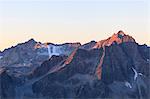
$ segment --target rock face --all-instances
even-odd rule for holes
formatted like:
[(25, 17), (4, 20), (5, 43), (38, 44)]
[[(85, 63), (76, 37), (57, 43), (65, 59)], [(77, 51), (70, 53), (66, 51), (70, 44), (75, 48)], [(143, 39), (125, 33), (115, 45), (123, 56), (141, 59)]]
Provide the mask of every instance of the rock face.
[(6, 70), (1, 68), (0, 73), (0, 98), (3, 99), (14, 99), (15, 97), (15, 86), (13, 80), (6, 72)]
[(40, 65), (43, 61), (47, 59), (47, 56), (40, 56), (38, 55), (36, 50), (34, 48), (35, 43), (36, 45), (36, 41), (35, 41), (32, 39), (24, 43), (18, 44), (18, 45), (5, 50), (1, 53), (3, 53), (3, 58), (1, 58), (0, 62), (0, 66), (9, 69), (9, 72), (12, 76), (12, 74), (15, 75), (20, 76), (18, 75), (23, 75), (25, 73), (29, 72), (36, 67)]
[(119, 44), (125, 42), (135, 42), (134, 38), (130, 37), (132, 36), (127, 35), (122, 31), (120, 30), (116, 35), (115, 32), (112, 36), (107, 39), (99, 41), (100, 42), (97, 42), (93, 48), (100, 48), (104, 46), (109, 46), (116, 43), (117, 44)]
[(41, 66), (37, 67), (30, 75), (29, 77), (32, 78), (36, 78), (41, 76), (45, 74), (51, 69), (55, 66), (59, 64), (59, 63), (64, 61), (67, 57), (68, 56), (59, 56), (53, 55), (50, 59), (42, 63)]
[[(95, 99), (103, 98), (120, 99), (149, 99), (150, 95), (149, 94), (149, 86), (150, 72), (149, 74), (150, 66), (150, 47), (143, 45), (139, 45), (131, 36), (127, 35), (122, 31), (118, 32), (108, 39), (97, 42), (93, 41), (83, 45), (81, 45), (78, 43), (68, 43), (60, 45), (35, 43), (34, 45), (37, 49), (32, 50), (40, 55), (44, 55), (46, 49), (50, 48), (46, 55), (49, 53), (52, 57), (46, 59), (36, 68), (32, 72), (27, 75), (28, 79), (24, 79), (23, 83), (16, 86), (14, 94), (16, 99), (29, 98), (52, 99), (64, 98), (71, 99), (77, 98), (86, 99), (90, 99), (88, 98)], [(6, 91), (2, 90), (1, 93), (8, 92), (8, 90)], [(39, 62), (39, 60), (34, 60), (35, 63)], [(11, 92), (14, 88), (12, 87)]]
[[(8, 69), (9, 69), (9, 74), (17, 76), (22, 76), (26, 75), (32, 71), (36, 68), (40, 66), (44, 61), (49, 59), (53, 55), (66, 55), (66, 56), (70, 54), (74, 49), (80, 46), (80, 43), (68, 43), (56, 45), (56, 44), (49, 43), (45, 43), (43, 44), (32, 39), (30, 39), (30, 40), (24, 43), (19, 44), (15, 46), (5, 50), (0, 54), (0, 67), (4, 67)], [(40, 43), (41, 46), (39, 46)], [(45, 46), (42, 45), (46, 45), (47, 46)], [(44, 47), (40, 47), (42, 46), (43, 46)], [(48, 45), (48, 49), (47, 47)]]
[[(97, 67), (101, 58), (103, 52), (103, 48), (97, 49), (93, 49), (89, 51), (81, 49), (78, 49), (71, 63), (69, 64), (64, 68), (58, 71), (48, 75), (44, 78), (38, 81), (33, 84), (33, 89), (34, 93), (43, 95), (42, 96), (42, 97), (51, 98), (112, 98), (116, 99), (125, 98), (141, 98), (148, 99), (148, 95), (149, 91), (148, 87), (149, 77), (149, 62), (141, 57), (143, 53), (138, 49), (141, 49), (141, 45), (140, 47), (137, 43), (131, 42), (128, 42), (120, 44), (115, 44), (108, 47), (106, 47), (105, 57), (104, 58), (102, 66), (102, 76), (100, 80), (98, 78), (96, 74)], [(149, 47), (146, 49), (150, 51)], [(150, 59), (150, 56), (146, 58)]]
[(97, 42), (95, 41), (91, 41), (91, 42), (84, 44), (81, 46), (79, 47), (82, 49), (84, 49), (89, 50), (93, 48)]
[[(71, 62), (66, 66), (58, 71), (51, 73), (40, 80), (35, 82), (32, 87), (34, 92), (37, 96), (39, 98), (43, 97), (48, 98), (111, 98), (115, 99), (130, 98), (139, 98), (148, 99), (149, 95), (149, 73), (150, 55), (149, 57), (150, 48), (145, 45), (138, 45), (132, 37), (126, 35), (121, 31), (117, 32), (119, 33), (113, 35), (113, 36), (101, 43), (96, 43), (92, 48), (88, 46), (86, 51), (86, 47), (82, 47), (82, 46), (77, 50)], [(100, 63), (100, 61), (102, 61), (101, 68), (101, 70), (97, 69)], [(97, 70), (99, 70), (101, 74), (101, 76), (99, 80), (99, 75), (97, 74)], [(104, 53), (104, 49), (105, 47), (105, 51)], [(103, 61), (102, 59), (103, 56)], [(49, 66), (51, 65), (50, 63)]]

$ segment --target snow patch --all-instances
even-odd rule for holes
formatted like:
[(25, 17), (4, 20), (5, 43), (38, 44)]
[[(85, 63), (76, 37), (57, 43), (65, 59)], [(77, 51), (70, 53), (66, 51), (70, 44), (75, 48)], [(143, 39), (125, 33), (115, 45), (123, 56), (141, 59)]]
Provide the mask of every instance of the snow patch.
[(131, 84), (129, 82), (125, 82), (125, 86), (131, 88), (132, 88)]
[(49, 58), (53, 55), (60, 55), (61, 51), (60, 52), (61, 49), (60, 48), (62, 47), (58, 46), (48, 45), (47, 49), (48, 47), (48, 52)]
[(2, 57), (4, 56), (0, 56), (0, 59), (4, 58)]
[(60, 52), (61, 48), (60, 50), (61, 47), (59, 46), (53, 46), (52, 49), (52, 55), (60, 55), (61, 51)]
[(142, 76), (144, 74), (141, 73), (137, 73)]
[(43, 48), (47, 50), (48, 51), (44, 52), (40, 52), (37, 54), (41, 55), (45, 55), (45, 53), (46, 53), (46, 56), (48, 53), (49, 58), (53, 55), (60, 55), (62, 53), (61, 49), (62, 51), (62, 46), (52, 45), (53, 44), (48, 44), (44, 43), (46, 44), (36, 44), (35, 46), (36, 50), (38, 47), (38, 49)]
[(143, 76), (143, 74), (142, 73), (138, 73), (134, 68), (131, 69), (134, 71), (135, 75), (134, 74), (134, 79), (135, 81), (138, 75)]
[(49, 59), (51, 56), (51, 50), (49, 44), (47, 48), (48, 48)]

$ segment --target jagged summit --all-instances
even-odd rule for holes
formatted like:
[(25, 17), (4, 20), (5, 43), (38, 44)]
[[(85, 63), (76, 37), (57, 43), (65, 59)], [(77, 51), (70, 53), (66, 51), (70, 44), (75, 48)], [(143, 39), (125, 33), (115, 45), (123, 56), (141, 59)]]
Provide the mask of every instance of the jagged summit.
[(125, 34), (122, 30), (118, 31), (117, 35), (118, 34), (119, 35), (125, 35)]
[(32, 38), (30, 39), (24, 43), (20, 43), (23, 44), (29, 44), (30, 45), (31, 44), (32, 45), (38, 42), (36, 41)]
[(116, 43), (119, 44), (125, 42), (135, 42), (135, 39), (134, 38), (130, 36), (125, 34), (121, 29), (120, 31), (117, 32), (119, 33), (115, 33), (110, 37), (108, 39), (102, 40), (98, 42), (97, 42), (93, 48), (100, 48), (104, 46), (109, 46)]
[(27, 41), (28, 42), (37, 42), (32, 38)]

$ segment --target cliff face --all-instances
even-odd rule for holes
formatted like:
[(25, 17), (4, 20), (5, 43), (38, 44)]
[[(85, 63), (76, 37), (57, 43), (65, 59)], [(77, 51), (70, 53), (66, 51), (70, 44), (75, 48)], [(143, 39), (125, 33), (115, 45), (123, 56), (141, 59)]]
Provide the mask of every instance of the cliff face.
[(41, 65), (44, 61), (49, 59), (53, 55), (64, 55), (68, 56), (73, 50), (80, 46), (80, 43), (72, 43), (58, 44), (60, 45), (49, 43), (44, 43), (36, 42), (35, 40), (31, 39), (30, 40), (24, 43), (22, 43), (8, 49), (7, 49), (0, 53), (0, 68), (3, 67), (4, 67), (10, 70), (9, 71), (8, 73), (15, 76), (22, 76), (30, 74), (31, 72)]
[(14, 82), (12, 78), (12, 77), (7, 74), (5, 69), (1, 69), (0, 72), (0, 95), (1, 99), (11, 99), (9, 98), (14, 99), (15, 97), (15, 87)]
[(100, 48), (104, 46), (109, 46), (116, 43), (117, 44), (119, 44), (125, 42), (135, 42), (135, 39), (130, 36), (125, 34), (123, 31), (119, 31), (119, 32), (115, 34), (115, 33), (110, 37), (108, 39), (102, 40), (96, 43), (94, 47), (92, 48)]
[(53, 55), (50, 59), (42, 63), (41, 66), (38, 67), (34, 70), (33, 71), (30, 75), (29, 78), (31, 79), (32, 78), (36, 78), (41, 76), (47, 73), (48, 71), (49, 73), (49, 70), (53, 68), (55, 66), (59, 64), (59, 63), (64, 61), (67, 57), (68, 56), (57, 56)]
[(34, 93), (38, 94), (42, 94), (42, 97), (60, 98), (76, 98), (115, 98), (113, 99), (120, 98), (143, 98), (147, 99), (149, 90), (148, 88), (149, 76), (149, 67), (150, 61), (146, 61), (150, 59), (149, 55), (145, 58), (143, 58), (144, 53), (149, 52), (150, 50), (147, 46), (145, 50), (145, 52), (141, 51), (141, 46), (134, 42), (126, 42), (124, 43), (118, 44), (114, 44), (110, 46), (106, 46), (105, 50), (105, 54), (102, 65), (101, 66), (101, 79), (99, 79), (99, 78), (96, 72), (97, 72), (97, 68), (102, 57), (104, 52), (103, 48), (97, 49), (92, 49), (89, 51), (81, 49), (78, 49), (71, 63), (69, 64), (64, 68), (58, 71), (48, 75), (39, 81), (35, 82), (33, 85), (33, 89)]

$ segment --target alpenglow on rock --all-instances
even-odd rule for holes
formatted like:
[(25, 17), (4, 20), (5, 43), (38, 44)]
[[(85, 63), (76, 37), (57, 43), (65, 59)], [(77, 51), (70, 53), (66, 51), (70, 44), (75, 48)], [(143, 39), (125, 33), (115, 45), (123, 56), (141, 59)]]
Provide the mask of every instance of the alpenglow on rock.
[(135, 42), (134, 38), (130, 37), (132, 36), (127, 35), (122, 31), (120, 30), (116, 35), (115, 32), (112, 36), (107, 39), (99, 41), (100, 42), (97, 42), (93, 48), (100, 48), (104, 46), (109, 46), (116, 43), (117, 44), (119, 44), (125, 42)]

